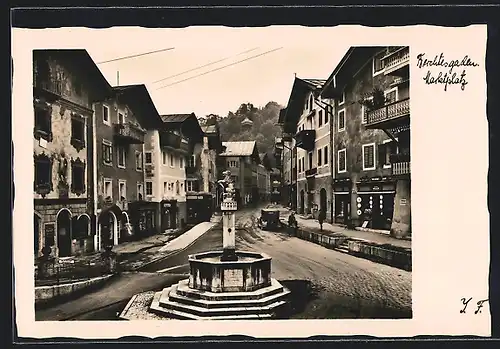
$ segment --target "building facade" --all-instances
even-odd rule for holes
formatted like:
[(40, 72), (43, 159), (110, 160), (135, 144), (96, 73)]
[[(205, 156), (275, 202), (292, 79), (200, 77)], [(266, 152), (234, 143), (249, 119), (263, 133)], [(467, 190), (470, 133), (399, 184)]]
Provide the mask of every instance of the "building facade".
[(108, 83), (85, 50), (33, 50), (33, 79), (34, 131), (33, 147), (34, 151), (34, 247), (35, 259), (45, 251), (56, 257), (65, 257), (90, 252), (95, 249), (94, 209), (93, 190), (94, 183), (93, 170), (93, 115), (92, 104), (111, 95), (111, 88)]
[(332, 184), (333, 180), (332, 167), (333, 156), (331, 146), (332, 141), (331, 122), (331, 100), (322, 99), (319, 93), (325, 81), (324, 80), (302, 79), (296, 77), (292, 89), (283, 122), (289, 141), (292, 134), (295, 142), (288, 153), (295, 153), (297, 177), (296, 191), (297, 195), (297, 210), (300, 214), (317, 216), (318, 212), (325, 211), (327, 221), (331, 221), (333, 216), (333, 205)]
[(410, 211), (409, 120), (409, 52), (407, 47), (356, 47), (349, 50), (329, 78), (321, 93), (324, 98), (335, 98), (335, 131), (334, 135), (335, 175), (334, 189), (335, 201), (335, 222), (386, 231), (397, 237), (411, 236)]
[(220, 135), (218, 124), (211, 125), (206, 125), (201, 127), (204, 134), (203, 141), (203, 147), (201, 159), (203, 178), (203, 191), (209, 193), (210, 193), (212, 204), (211, 202), (212, 212), (214, 213), (219, 211), (221, 198), (219, 198), (219, 189), (218, 180), (223, 178), (218, 178), (218, 174), (221, 168), (224, 168), (219, 155), (223, 151), (223, 147)]
[(258, 200), (257, 173), (257, 167), (260, 163), (260, 158), (255, 141), (238, 141), (236, 142), (223, 142), (223, 146), (225, 149), (220, 155), (224, 160), (226, 169), (230, 171), (236, 191), (236, 197), (239, 205), (244, 207), (256, 203)]
[(144, 198), (144, 138), (147, 130), (142, 127), (139, 119), (128, 105), (122, 92), (125, 88), (117, 87), (113, 97), (101, 102), (94, 104), (95, 122), (95, 130), (94, 135), (96, 147), (95, 157), (96, 177), (96, 201), (98, 218), (97, 227), (97, 242), (98, 250), (107, 245), (115, 245), (132, 239), (139, 235), (137, 231), (138, 223), (133, 219), (138, 217), (132, 210), (137, 202), (142, 202)]

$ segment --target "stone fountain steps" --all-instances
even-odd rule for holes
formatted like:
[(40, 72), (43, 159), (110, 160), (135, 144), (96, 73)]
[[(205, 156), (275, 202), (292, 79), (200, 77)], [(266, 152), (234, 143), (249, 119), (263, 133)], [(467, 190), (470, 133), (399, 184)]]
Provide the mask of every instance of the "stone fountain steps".
[(175, 285), (167, 291), (163, 292), (159, 302), (161, 306), (165, 300), (168, 302), (175, 302), (192, 306), (212, 309), (219, 308), (232, 308), (255, 307), (263, 307), (271, 305), (276, 302), (282, 300), (291, 292), (282, 288), (272, 292), (269, 296), (253, 299), (251, 298), (247, 299), (213, 300), (209, 300), (197, 298), (192, 298), (179, 294), (178, 290), (178, 286)]
[(186, 297), (190, 299), (199, 299), (209, 301), (233, 301), (252, 300), (264, 298), (277, 294), (284, 293), (284, 288), (280, 283), (274, 279), (271, 279), (271, 286), (248, 292), (212, 292), (194, 289), (189, 288), (188, 284), (189, 280), (181, 280), (176, 286), (176, 292), (178, 295)]
[(216, 316), (213, 315), (209, 316), (201, 316), (188, 311), (176, 309), (166, 308), (162, 307), (159, 303), (159, 301), (163, 292), (161, 291), (156, 293), (154, 297), (151, 305), (149, 311), (158, 315), (169, 318), (174, 319), (201, 320), (249, 320), (270, 319), (274, 317), (273, 313), (245, 314), (228, 314)]
[(233, 292), (216, 293), (190, 289), (188, 286), (188, 280), (184, 280), (155, 294), (149, 309), (153, 313), (171, 318), (186, 319), (211, 319), (215, 320), (220, 319), (232, 320), (237, 319), (257, 319), (272, 318), (276, 317), (287, 304), (287, 299), (290, 293), (290, 291), (282, 286), (278, 281), (271, 279), (271, 285), (255, 291), (245, 292)]

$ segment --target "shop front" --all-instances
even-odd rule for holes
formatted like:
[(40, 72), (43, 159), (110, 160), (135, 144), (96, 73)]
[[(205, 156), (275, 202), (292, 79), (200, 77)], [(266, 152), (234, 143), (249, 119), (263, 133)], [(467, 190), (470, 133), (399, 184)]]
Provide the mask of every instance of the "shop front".
[(356, 183), (358, 185), (358, 191), (356, 200), (357, 204), (357, 212), (360, 219), (360, 223), (363, 227), (368, 228), (387, 231), (389, 234), (391, 227), (394, 210), (394, 202), (396, 190), (396, 182), (383, 178), (378, 177)]
[(139, 239), (139, 238), (153, 235), (159, 233), (159, 205), (157, 202), (137, 201), (129, 204), (129, 216), (134, 232), (134, 239)]
[(334, 200), (335, 204), (334, 209), (334, 217), (335, 223), (340, 224), (349, 225), (350, 210), (351, 190), (352, 184), (349, 179), (335, 179), (334, 182)]
[(187, 213), (187, 225), (195, 225), (204, 222), (210, 221), (211, 217), (213, 213), (212, 202), (212, 194), (208, 193), (198, 193), (194, 195), (189, 195), (186, 197)]
[(160, 204), (161, 208), (161, 232), (170, 229), (177, 229), (178, 225), (177, 218), (178, 208), (178, 204), (176, 200), (162, 200)]

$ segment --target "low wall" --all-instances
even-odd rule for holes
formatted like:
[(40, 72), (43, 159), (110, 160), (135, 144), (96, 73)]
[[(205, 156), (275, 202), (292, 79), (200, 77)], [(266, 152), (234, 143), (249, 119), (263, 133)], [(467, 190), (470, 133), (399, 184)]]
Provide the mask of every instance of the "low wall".
[[(334, 233), (330, 235), (308, 231), (298, 228), (295, 233), (295, 236), (301, 239), (315, 243), (331, 249), (337, 249), (342, 246), (348, 250), (349, 254), (409, 271), (412, 271), (412, 255), (411, 250), (387, 244), (381, 244), (350, 238), (340, 233)], [(286, 223), (282, 222), (288, 233), (292, 235), (292, 230)]]
[(56, 285), (48, 286), (43, 286), (35, 287), (35, 304), (36, 306), (54, 302), (54, 301), (71, 296), (75, 296), (85, 290), (86, 291), (91, 288), (96, 288), (103, 285), (112, 275), (107, 275), (82, 281)]

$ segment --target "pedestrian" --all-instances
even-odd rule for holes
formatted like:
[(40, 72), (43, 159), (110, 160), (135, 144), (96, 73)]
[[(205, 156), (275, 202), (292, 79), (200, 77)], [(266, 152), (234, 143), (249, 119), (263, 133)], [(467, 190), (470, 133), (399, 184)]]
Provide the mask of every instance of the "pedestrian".
[(293, 236), (297, 235), (296, 234), (297, 226), (298, 226), (297, 221), (295, 217), (295, 212), (293, 211), (292, 210), (288, 218), (288, 223), (289, 227), (291, 230)]
[(318, 219), (320, 226), (320, 230), (323, 231), (323, 223), (326, 218), (326, 213), (324, 209), (321, 209), (319, 212)]

